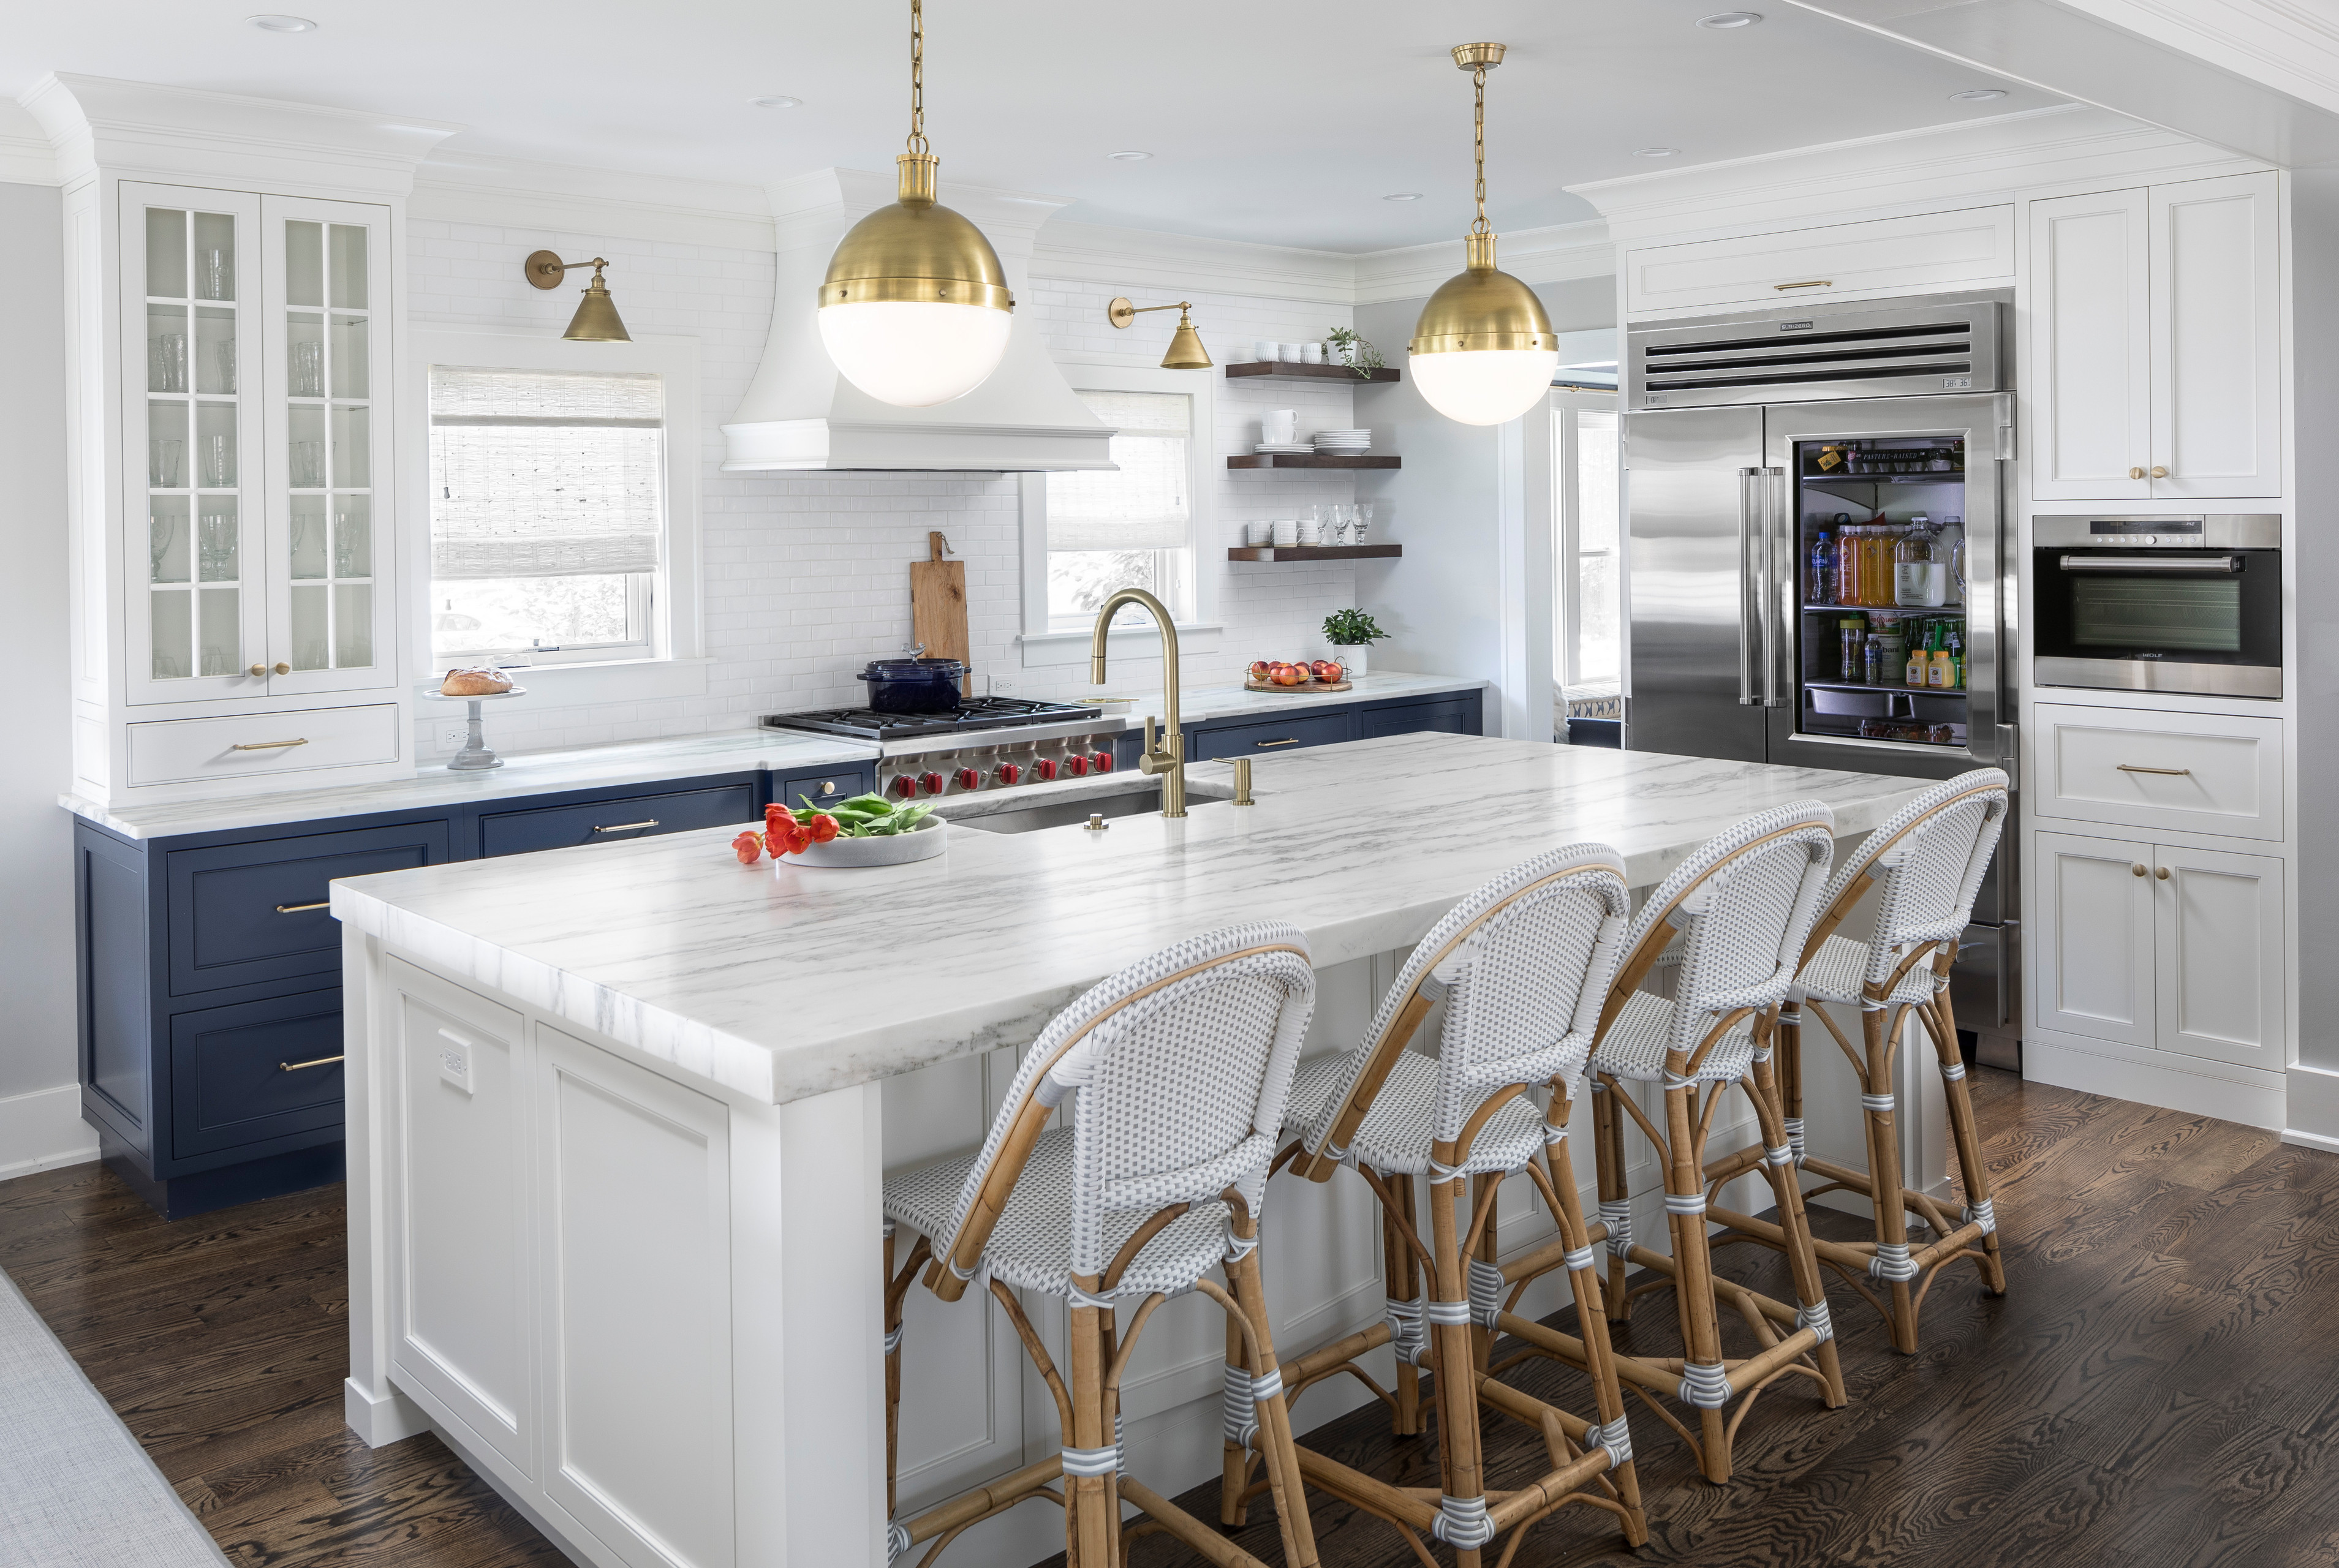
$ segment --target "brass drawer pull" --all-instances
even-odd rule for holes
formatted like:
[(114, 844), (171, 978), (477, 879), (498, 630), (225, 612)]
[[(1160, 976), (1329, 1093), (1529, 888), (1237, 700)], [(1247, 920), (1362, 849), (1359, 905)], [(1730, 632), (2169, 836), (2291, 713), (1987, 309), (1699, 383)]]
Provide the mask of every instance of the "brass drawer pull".
[(338, 1063), (346, 1060), (342, 1054), (295, 1063), (282, 1062), (278, 1063), (280, 1071), (292, 1071)]
[(649, 819), (640, 822), (620, 824), (596, 826), (591, 831), (596, 833), (609, 833), (641, 830), (657, 827), (659, 823), (658, 819)]
[(2164, 865), (2156, 868), (2156, 875), (2158, 880), (2166, 881), (2170, 880), (2172, 874), (2169, 867)]
[(289, 740), (263, 743), (237, 743), (231, 745), (230, 750), (242, 752), (252, 752), (293, 747), (308, 744), (308, 740), (304, 737)]
[(1265, 748), (1288, 745), (1301, 744), (1298, 737), (1268, 741), (1254, 741), (1255, 747)]
[(2130, 869), (2133, 877), (2141, 878), (2147, 876), (2147, 868), (2140, 863), (2132, 863)]
[(2116, 764), (2116, 770), (2137, 774), (2174, 776), (2190, 776), (2191, 770), (2187, 768), (2169, 768), (2136, 764)]
[(281, 904), (274, 906), (276, 913), (286, 914), (312, 911), (330, 907), (330, 900), (313, 902), (290, 905)]
[(1783, 283), (1773, 285), (1775, 291), (1781, 291), (1832, 286), (1832, 280), (1815, 280)]

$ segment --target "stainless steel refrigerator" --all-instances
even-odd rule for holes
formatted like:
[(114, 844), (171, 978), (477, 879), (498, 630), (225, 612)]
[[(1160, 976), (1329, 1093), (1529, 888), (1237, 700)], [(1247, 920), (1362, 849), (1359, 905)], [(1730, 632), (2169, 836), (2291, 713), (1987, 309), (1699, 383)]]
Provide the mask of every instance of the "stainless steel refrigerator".
[[(1999, 292), (1795, 309), (1632, 327), (1627, 335), (1623, 418), (1630, 623), (1623, 744), (1633, 749), (1939, 779), (1982, 764), (2015, 769), (2015, 709), (2007, 656), (2012, 646), (2010, 296)], [(1960, 1026), (1980, 1035), (1985, 1060), (2012, 1066), (2019, 1031), (2017, 834), (2007, 832), (1960, 952), (1954, 999)]]

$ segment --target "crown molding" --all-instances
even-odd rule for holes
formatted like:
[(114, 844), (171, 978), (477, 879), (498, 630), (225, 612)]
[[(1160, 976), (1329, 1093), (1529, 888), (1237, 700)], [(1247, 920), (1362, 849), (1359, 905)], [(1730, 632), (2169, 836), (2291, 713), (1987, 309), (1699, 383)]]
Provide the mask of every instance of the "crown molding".
[(2186, 173), (2223, 173), (2246, 163), (2229, 151), (2090, 104), (2070, 104), (1973, 121), (1701, 164), (1567, 187), (1602, 211), (1615, 239), (1628, 243), (1659, 236), (1781, 228), (1786, 219), (1829, 218), (1939, 206), (1944, 202), (2008, 201), (2018, 190)]
[(16, 100), (36, 120), (54, 151), (57, 180), (71, 184), (105, 171), (133, 177), (212, 182), (233, 178), (265, 180), (275, 189), (402, 196), (410, 191), (416, 165), (460, 125), (353, 110), (70, 74), (50, 74)]
[[(1498, 241), (1498, 264), (1502, 271), (1531, 285), (1614, 274), (1617, 269), (1615, 246), (1605, 221), (1589, 220), (1502, 233)], [(1426, 296), (1459, 271), (1462, 254), (1457, 238), (1356, 256), (1355, 304), (1363, 305)]]
[(2298, 0), (2063, 0), (2072, 9), (2297, 98), (2324, 111), (2339, 114), (2339, 20), (2327, 5), (2303, 4)]
[(7, 182), (52, 185), (58, 183), (55, 153), (36, 118), (12, 99), (0, 98), (0, 180)]
[(1345, 306), (1353, 299), (1357, 258), (1344, 253), (1061, 221), (1050, 226), (1033, 251), (1034, 276), (1179, 295), (1203, 292)]
[(409, 210), (410, 219), (526, 229), (658, 242), (687, 243), (769, 252), (775, 244), (771, 209), (762, 188), (751, 185), (650, 175), (441, 149), (417, 169)]

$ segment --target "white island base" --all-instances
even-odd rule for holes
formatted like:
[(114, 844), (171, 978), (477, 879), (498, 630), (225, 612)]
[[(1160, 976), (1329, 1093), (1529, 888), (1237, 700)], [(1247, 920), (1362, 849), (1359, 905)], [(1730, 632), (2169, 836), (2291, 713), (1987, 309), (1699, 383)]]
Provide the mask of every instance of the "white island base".
[[(719, 832), (429, 868), (335, 884), (334, 912), (345, 923), (352, 1343), (348, 1421), (371, 1445), (433, 1429), (576, 1561), (617, 1568), (883, 1565), (885, 1488), (879, 1197), (884, 1170), (979, 1143), (1021, 1050), (1061, 1002), (1111, 970), (1178, 937), (1244, 918), (1282, 915), (1308, 932), (1321, 981), (1311, 1051), (1356, 1041), (1402, 954), (1453, 902), (1502, 867), (1556, 844), (1595, 837), (1616, 846), (1643, 889), (1727, 822), (1789, 797), (1828, 800), (1846, 838), (1866, 832), (1920, 786), (1910, 780), (1424, 735), (1324, 748), (1260, 766), (1256, 807), (1198, 801), (1190, 815), (998, 837), (957, 827), (941, 860), (867, 873), (737, 866)], [(907, 1313), (899, 1501), (903, 1515), (1055, 1449), (1054, 1412), (997, 1307), (976, 1296), (947, 1307), (914, 1288)], [(1279, 1350), (1288, 1357), (1380, 1317), (1379, 1221), (1362, 1183), (1341, 1176), (1322, 1188), (1279, 1178), (1268, 1192), (1267, 1275)], [(1130, 1469), (1168, 1494), (1218, 1474), (1223, 1326), (1209, 1302), (1185, 1299), (1156, 1313), (1123, 1386)], [(1864, 1143), (1850, 1069), (1815, 1031), (1806, 1039), (1807, 1110), (1813, 1152), (1857, 1162)], [(1938, 1193), (1947, 1168), (1938, 1078), (1922, 1046), (1902, 1057), (1906, 1182)], [(980, 1526), (951, 1547), (952, 1562), (1021, 1565), (1062, 1549), (1061, 1516), (1037, 1502)], [(1498, 1239), (1506, 1255), (1548, 1234), (1525, 1182), (1506, 1185)], [(1429, 825), (1396, 836), (1369, 826), (1466, 798), (1499, 833)], [(1636, 1235), (1664, 1236), (1658, 1173), (1630, 1133)], [(1344, 1378), (1310, 1390), (1295, 1415), (1301, 1432), (1369, 1396)], [(1061, 1307), (1027, 1297), (1035, 1325), (1061, 1347)], [(1712, 1155), (1752, 1141), (1752, 1121), (1715, 1129)]]

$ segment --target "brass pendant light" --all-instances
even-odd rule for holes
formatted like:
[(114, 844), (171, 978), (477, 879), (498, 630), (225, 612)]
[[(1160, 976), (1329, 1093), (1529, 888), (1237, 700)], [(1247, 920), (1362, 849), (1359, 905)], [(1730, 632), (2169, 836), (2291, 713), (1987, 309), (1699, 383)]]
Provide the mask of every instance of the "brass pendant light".
[(1421, 394), (1440, 412), (1458, 422), (1477, 425), (1502, 424), (1525, 413), (1547, 390), (1557, 362), (1557, 344), (1546, 314), (1533, 290), (1495, 266), (1496, 238), (1485, 215), (1485, 88), (1487, 71), (1501, 62), (1506, 47), (1499, 43), (1457, 44), (1452, 52), (1456, 66), (1473, 74), (1475, 89), (1475, 219), (1466, 238), (1466, 271), (1445, 282), (1426, 301), (1408, 346), (1410, 368)]
[(817, 314), (823, 342), (841, 374), (867, 395), (894, 406), (922, 407), (947, 401), (974, 390), (996, 369), (1007, 348), (1014, 302), (1002, 265), (992, 245), (973, 223), (936, 202), (938, 157), (931, 153), (923, 127), (923, 0), (912, 0), (912, 113), (907, 151), (897, 158), (898, 202), (862, 218), (838, 242), (821, 286)]

